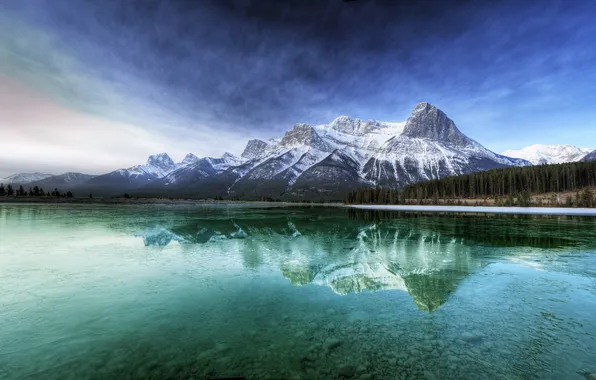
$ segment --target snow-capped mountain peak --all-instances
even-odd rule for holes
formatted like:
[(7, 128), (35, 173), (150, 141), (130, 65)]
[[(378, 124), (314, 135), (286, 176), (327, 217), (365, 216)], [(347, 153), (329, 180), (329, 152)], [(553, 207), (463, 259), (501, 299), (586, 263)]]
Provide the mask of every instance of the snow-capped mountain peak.
[[(261, 156), (269, 150), (272, 146), (272, 144), (266, 142), (258, 139), (249, 140), (245, 149), (241, 155), (242, 158), (253, 159), (257, 158)], [(274, 145), (278, 145), (275, 142)]]
[(158, 168), (164, 170), (168, 170), (174, 168), (176, 164), (170, 156), (166, 153), (160, 153), (158, 154), (150, 155), (147, 161), (146, 166), (150, 166)]
[(189, 165), (195, 163), (199, 160), (199, 157), (198, 157), (192, 153), (188, 153), (184, 158), (180, 164), (181, 165), (186, 166), (184, 165)]
[(559, 144), (551, 145), (536, 144), (517, 150), (506, 150), (501, 154), (505, 156), (524, 159), (530, 161), (533, 165), (550, 164), (554, 164), (579, 161), (589, 153), (593, 151), (593, 149), (587, 148), (582, 148), (572, 145)]

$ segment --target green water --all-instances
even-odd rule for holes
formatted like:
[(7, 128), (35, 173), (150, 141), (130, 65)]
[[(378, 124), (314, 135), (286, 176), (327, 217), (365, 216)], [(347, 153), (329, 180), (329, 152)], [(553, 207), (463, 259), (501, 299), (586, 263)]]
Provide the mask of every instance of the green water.
[(263, 208), (230, 206), (210, 207), (204, 206), (0, 205), (0, 379), (206, 379), (238, 376), (257, 379), (583, 379), (596, 371), (596, 218), (426, 215), (370, 212), (333, 208)]

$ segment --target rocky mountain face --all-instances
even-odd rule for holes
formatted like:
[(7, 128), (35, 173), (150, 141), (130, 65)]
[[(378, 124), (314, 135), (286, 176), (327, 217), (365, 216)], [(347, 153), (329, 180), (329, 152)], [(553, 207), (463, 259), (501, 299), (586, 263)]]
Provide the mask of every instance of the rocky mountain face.
[(124, 188), (143, 195), (147, 194), (207, 198), (222, 196), (227, 198), (248, 199), (270, 198), (292, 200), (341, 200), (346, 192), (354, 188), (377, 186), (395, 188), (419, 181), (509, 166), (531, 165), (528, 161), (496, 154), (462, 133), (446, 114), (429, 103), (419, 103), (405, 122), (397, 123), (358, 119), (342, 116), (327, 124), (313, 126), (302, 123), (296, 124), (280, 138), (267, 141), (250, 140), (240, 158), (228, 153), (219, 158), (209, 157), (199, 158), (189, 153), (181, 163), (175, 163), (166, 153), (150, 156), (146, 164), (119, 170), (91, 179), (79, 186), (91, 188), (117, 189), (120, 193)]
[(249, 140), (245, 149), (241, 155), (241, 158), (250, 160), (261, 156), (265, 154), (272, 146), (268, 143), (264, 141), (256, 139), (252, 139), (254, 140)]
[(506, 156), (524, 159), (535, 165), (548, 164), (556, 164), (568, 162), (574, 162), (579, 161), (594, 149), (577, 147), (573, 145), (565, 145), (561, 144), (553, 145), (546, 145), (536, 144), (517, 150), (505, 150), (502, 154)]
[(586, 155), (582, 160), (583, 161), (596, 161), (596, 150), (594, 150), (594, 151)]

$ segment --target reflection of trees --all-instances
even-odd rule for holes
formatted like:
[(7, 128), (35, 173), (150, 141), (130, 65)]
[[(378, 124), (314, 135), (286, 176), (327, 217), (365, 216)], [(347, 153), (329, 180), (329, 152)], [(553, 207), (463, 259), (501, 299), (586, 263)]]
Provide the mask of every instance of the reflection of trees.
[(406, 223), (415, 228), (430, 229), (444, 236), (466, 239), (467, 241), (496, 246), (526, 246), (538, 248), (553, 248), (577, 245), (580, 239), (585, 238), (585, 228), (595, 228), (595, 220), (591, 217), (573, 216), (559, 216), (555, 217), (542, 215), (484, 215), (445, 213), (447, 214), (404, 212), (400, 212), (380, 210), (348, 209), (347, 213), (350, 219), (361, 220), (378, 223)]

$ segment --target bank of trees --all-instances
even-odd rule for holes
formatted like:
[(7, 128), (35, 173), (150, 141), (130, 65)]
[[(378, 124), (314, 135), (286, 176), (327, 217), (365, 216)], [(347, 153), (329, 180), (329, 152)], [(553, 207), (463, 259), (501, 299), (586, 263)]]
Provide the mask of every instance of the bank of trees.
[(15, 189), (12, 184), (8, 184), (5, 188), (4, 184), (0, 184), (0, 196), (10, 196), (27, 197), (25, 196), (34, 197), (65, 197), (70, 198), (75, 197), (71, 191), (63, 192), (56, 188), (52, 191), (45, 192), (43, 188), (36, 186), (27, 190), (21, 185), (20, 185), (18, 189)]
[(406, 198), (424, 199), (439, 198), (466, 198), (505, 197), (526, 192), (535, 194), (552, 192), (556, 193), (569, 191), (574, 192), (584, 188), (596, 186), (596, 161), (590, 162), (579, 162), (551, 165), (542, 165), (522, 167), (513, 167), (473, 173), (466, 175), (448, 177), (438, 180), (426, 181), (406, 186), (402, 191)]
[(346, 203), (356, 204), (402, 204), (407, 203), (430, 204), (456, 204), (462, 199), (474, 199), (481, 200), (492, 198), (495, 205), (520, 206), (532, 206), (532, 194), (554, 193), (553, 198), (548, 201), (549, 205), (559, 205), (561, 202), (556, 194), (564, 192), (571, 192), (577, 194), (566, 199), (563, 204), (570, 207), (596, 207), (596, 195), (589, 189), (596, 186), (596, 161), (590, 162), (578, 162), (553, 165), (543, 165), (523, 167), (512, 167), (443, 178), (443, 179), (420, 182), (405, 186), (402, 190), (396, 189), (366, 188), (349, 192), (346, 197)]

